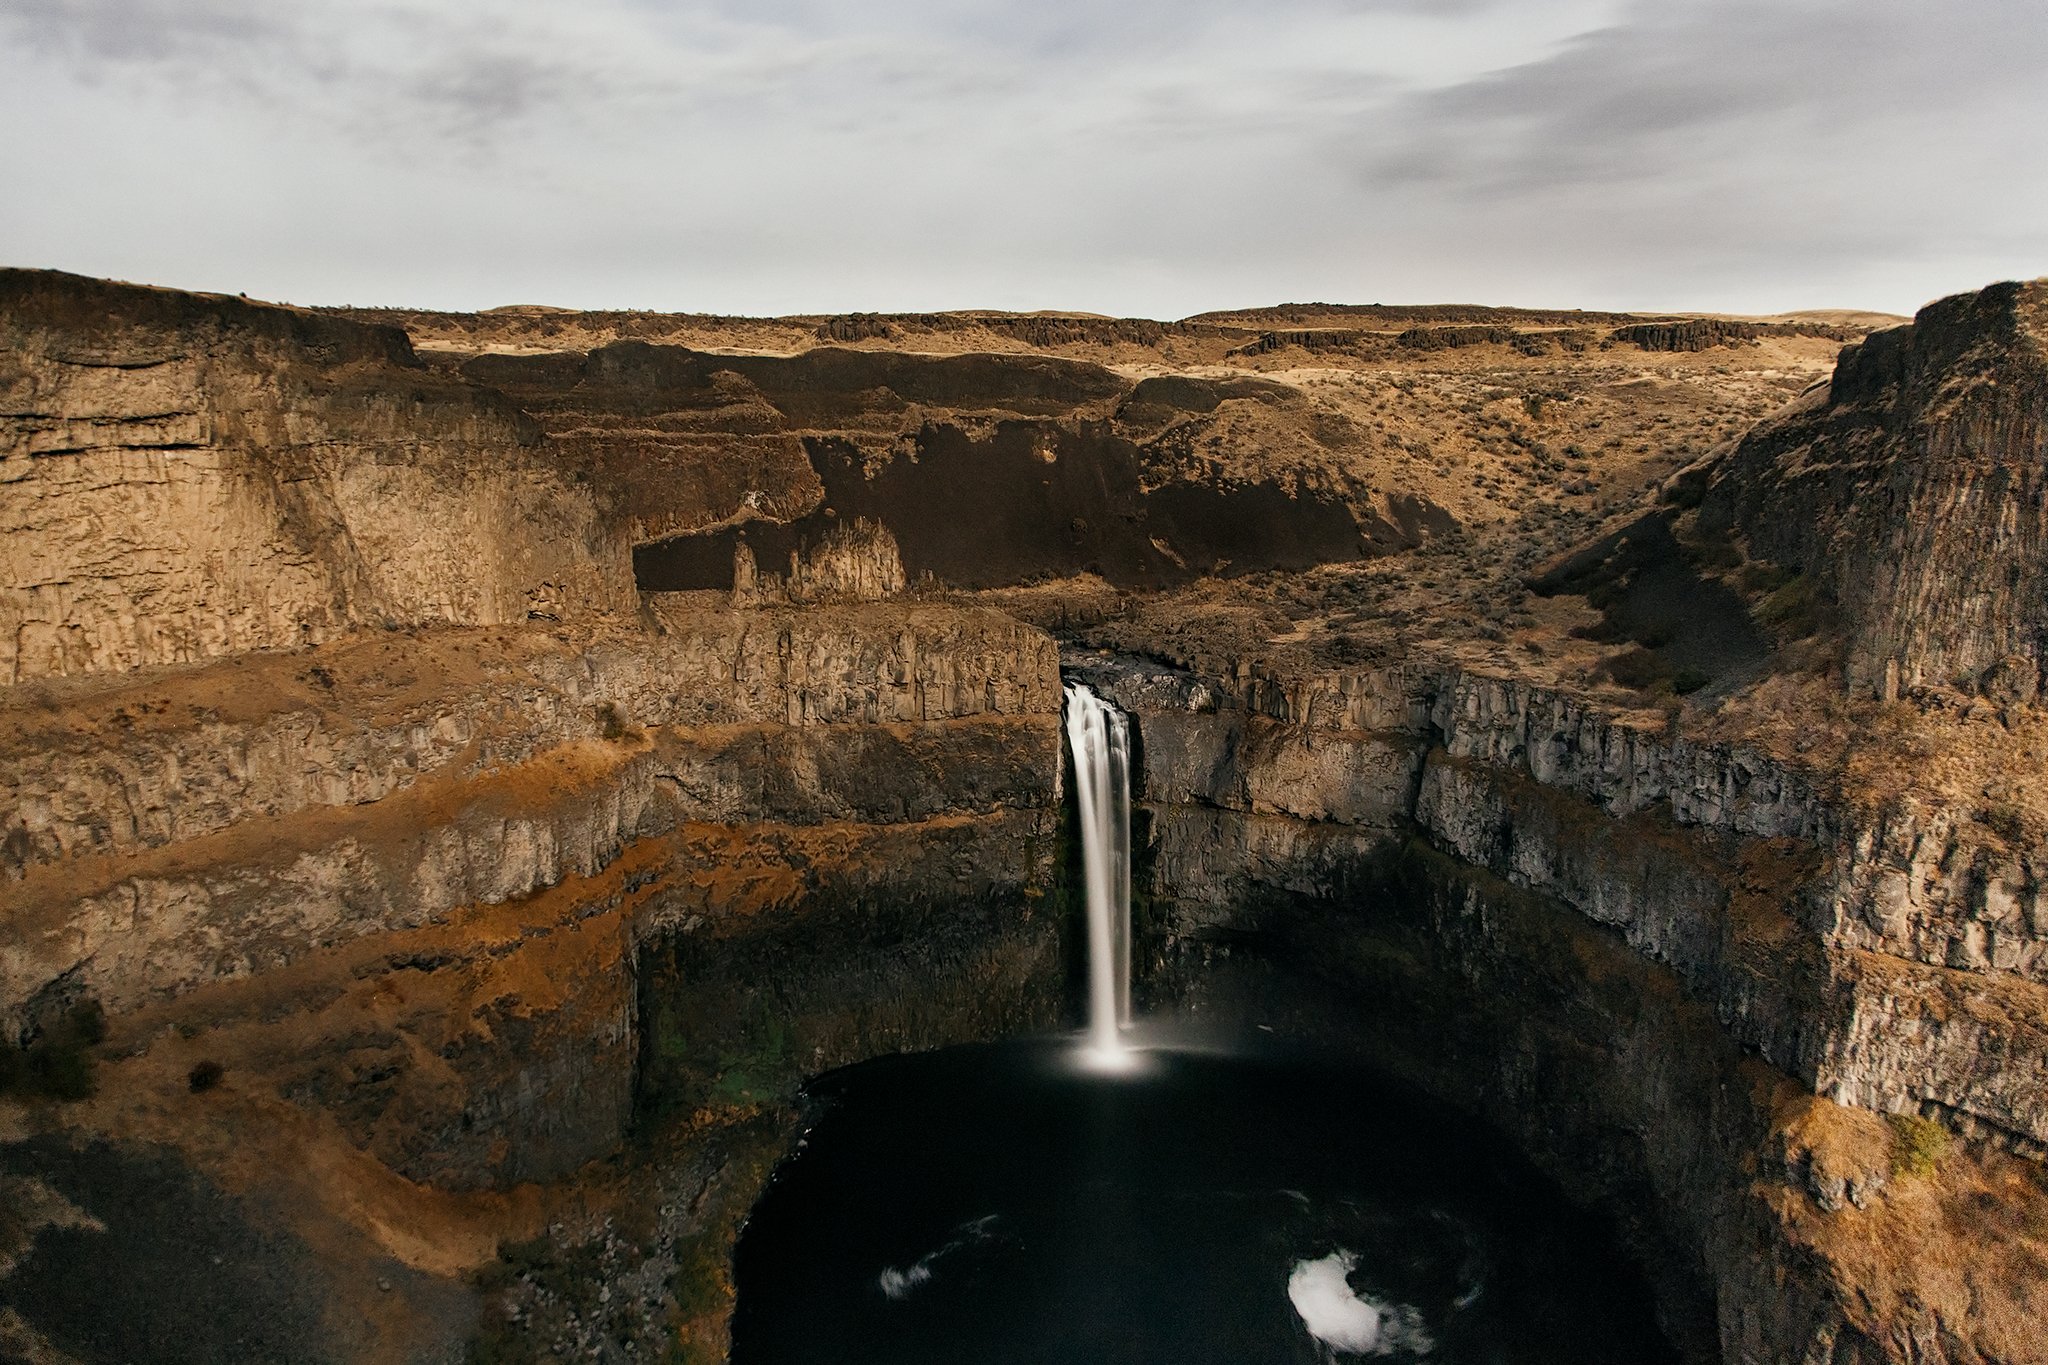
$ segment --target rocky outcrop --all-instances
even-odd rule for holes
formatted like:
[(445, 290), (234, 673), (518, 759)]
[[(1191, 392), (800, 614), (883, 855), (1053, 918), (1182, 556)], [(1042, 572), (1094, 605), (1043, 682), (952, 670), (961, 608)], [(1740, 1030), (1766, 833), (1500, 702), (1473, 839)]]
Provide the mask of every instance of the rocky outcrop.
[(1707, 530), (1742, 535), (1755, 555), (1802, 571), (1824, 592), (1838, 614), (1851, 688), (1888, 698), (1920, 685), (1957, 686), (2030, 700), (2040, 694), (2048, 613), (2048, 473), (2048, 281), (2002, 284), (1928, 305), (1909, 326), (1874, 334), (1843, 352), (1831, 381), (1695, 474), (1702, 486), (1699, 516)]
[(736, 608), (772, 603), (797, 604), (821, 601), (875, 601), (905, 590), (906, 578), (897, 544), (884, 526), (861, 519), (848, 526), (827, 533), (816, 546), (802, 546), (790, 554), (786, 573), (764, 572), (755, 562), (752, 547), (743, 542), (734, 548), (732, 601)]
[(847, 607), (832, 612), (740, 614), (657, 601), (651, 607), (661, 629), (649, 640), (622, 634), (590, 636), (578, 645), (553, 635), (499, 637), (461, 632), (373, 636), (309, 655), (240, 661), (205, 675), (162, 675), (116, 687), (29, 686), (7, 694), (0, 710), (0, 742), (22, 780), (0, 798), (0, 874), (16, 880), (97, 856), (127, 856), (215, 834), (254, 818), (286, 819), (317, 807), (364, 808), (434, 773), (466, 780), (529, 761), (550, 748), (636, 727), (928, 722), (982, 714), (1021, 716), (1046, 711), (1050, 645), (1041, 636), (994, 613)]
[(1395, 345), (1405, 349), (1423, 351), (1455, 349), (1488, 344), (1509, 346), (1525, 354), (1540, 355), (1550, 350), (1550, 339), (1542, 333), (1497, 326), (1466, 326), (1462, 327), (1426, 326), (1406, 329), (1395, 337)]
[[(476, 901), (500, 901), (606, 865), (624, 843), (659, 826), (687, 820), (920, 818), (949, 811), (980, 811), (1045, 790), (1050, 740), (1007, 757), (1011, 725), (1050, 729), (1052, 656), (1045, 637), (993, 613), (869, 608), (752, 614), (658, 607), (661, 634), (491, 656), (463, 637), (301, 656), (243, 681), (271, 704), (237, 715), (186, 715), (58, 736), (36, 724), (42, 696), (10, 693), (9, 731), (44, 784), (20, 787), (8, 819), (13, 853), (5, 1000), (15, 1010), (45, 982), (82, 973), (93, 993), (120, 1006), (290, 958), (292, 945), (318, 947), (322, 925), (350, 934), (372, 933)], [(920, 796), (915, 764), (872, 792), (858, 787), (861, 766), (890, 767), (875, 745), (896, 731), (969, 722), (960, 742), (987, 741), (951, 775), (986, 798)], [(467, 662), (471, 676), (410, 689), (380, 713), (334, 714), (321, 695), (388, 666), (393, 653), (420, 664)], [(167, 709), (164, 684), (154, 680), (96, 696), (102, 714), (142, 717)], [(807, 754), (763, 767), (748, 746), (815, 732)], [(257, 947), (258, 902), (290, 917), (274, 947)], [(382, 762), (337, 775), (324, 768), (374, 752)], [(842, 730), (859, 733), (854, 752), (827, 754)], [(93, 945), (103, 939), (132, 962), (108, 961)], [(225, 898), (210, 929), (207, 885)], [(170, 918), (147, 913), (148, 905), (179, 907)], [(106, 934), (89, 929), (105, 906)]]
[(958, 588), (989, 588), (1084, 572), (1141, 585), (1363, 558), (1407, 548), (1454, 523), (1424, 496), (1376, 488), (1357, 455), (1365, 435), (1320, 413), (1295, 389), (1269, 381), (1165, 376), (1133, 382), (1102, 365), (1033, 354), (923, 356), (822, 346), (792, 356), (713, 353), (623, 341), (584, 354), (480, 355), (462, 362), (461, 373), (501, 389), (537, 417), (561, 459), (599, 491), (635, 541), (637, 581), (648, 590), (732, 590), (735, 558), (743, 548), (766, 571), (861, 519), (883, 527), (898, 545), (906, 577)]
[(542, 425), (558, 460), (582, 473), (636, 543), (711, 529), (751, 518), (785, 522), (817, 509), (823, 493), (794, 427), (758, 385), (720, 359), (681, 347), (622, 341), (584, 353), (485, 355), (466, 361), (461, 372), (473, 381), (501, 390)]
[[(1344, 857), (1367, 857), (1419, 828), (1444, 852), (1616, 929), (1643, 955), (1675, 971), (1740, 1041), (1823, 1095), (1889, 1112), (1933, 1106), (1997, 1130), (2024, 1147), (2047, 1141), (2048, 991), (2040, 980), (2036, 898), (2018, 859), (1987, 879), (1985, 852), (1957, 822), (1855, 808), (1814, 777), (1739, 745), (1698, 742), (1561, 690), (1419, 661), (1387, 670), (1206, 680), (1147, 665), (1070, 654), (1067, 666), (1138, 716), (1143, 770), (1137, 786), (1151, 814), (1156, 859), (1153, 892), (1185, 930), (1218, 924), (1266, 890), (1342, 889)], [(1995, 1069), (1972, 1064), (1985, 1048), (2002, 1059)]]
[(52, 272), (0, 271), (0, 544), (0, 683), (64, 674), (106, 672), (320, 642), (357, 627), (439, 621), (486, 625), (629, 609), (632, 601), (624, 545), (603, 522), (591, 499), (539, 454), (539, 430), (498, 395), (420, 366), (403, 333), (267, 305), (91, 281)]
[(1645, 351), (1672, 352), (1696, 352), (1713, 348), (1748, 344), (1764, 337), (1813, 336), (1840, 341), (1851, 341), (1863, 335), (1861, 330), (1820, 322), (1754, 323), (1716, 317), (1675, 321), (1643, 323), (1613, 329), (1609, 334), (1610, 341), (1635, 345)]
[[(1839, 1347), (1838, 1360), (1991, 1360), (2015, 1302), (1996, 1298), (1977, 1327), (1968, 1297), (1871, 1309), (1854, 1280), (1812, 1268), (1808, 1204), (1756, 1200), (1746, 1154), (1780, 1149), (1776, 1092), (1878, 1113), (1929, 1114), (2002, 1150), (2037, 1155), (2048, 1137), (2048, 995), (2036, 978), (2024, 874), (2010, 866), (1991, 881), (1952, 824), (1857, 808), (1824, 780), (1735, 743), (1691, 741), (1665, 721), (1524, 681), (1419, 658), (1381, 670), (1197, 676), (1138, 661), (1071, 652), (1064, 664), (1136, 717), (1146, 915), (1159, 993), (1202, 1016), (1246, 1010), (1314, 1037), (1340, 1036), (1516, 1129), (1570, 1181), (1633, 1210), (1646, 1256), (1672, 1267), (1671, 1303), (1712, 1285), (1724, 1358), (1761, 1362)], [(1293, 997), (1300, 975), (1260, 988), (1255, 1009), (1208, 976), (1223, 962), (1272, 960), (1340, 987), (1320, 1012)], [(1890, 1338), (1980, 1332), (1980, 1342), (1912, 1356)], [(1840, 1209), (1851, 1176), (1792, 1173)], [(1880, 1155), (1859, 1186), (1866, 1204), (1883, 1178), (1884, 1125), (1866, 1112)], [(1910, 1286), (1932, 1263), (1889, 1264), (1887, 1282)], [(1485, 1038), (1445, 1055), (1445, 1039), (1477, 1028)], [(1643, 1136), (1610, 1153), (1608, 1124)], [(1667, 1160), (1670, 1149), (1705, 1153), (1704, 1162)]]
[[(990, 611), (857, 604), (737, 612), (653, 602), (654, 632), (506, 639), (459, 631), (365, 641), (108, 687), (55, 682), (4, 693), (8, 756), (40, 780), (10, 792), (8, 913), (0, 919), (0, 1002), (13, 1038), (54, 1001), (90, 999), (118, 1019), (210, 1017), (297, 978), (313, 1013), (361, 1010), (379, 1021), (264, 1066), (307, 1102), (357, 1115), (364, 1141), (408, 1174), (464, 1184), (558, 1171), (616, 1143), (631, 1112), (639, 1043), (634, 981), (640, 941), (735, 916), (802, 918), (808, 907), (994, 897), (1013, 907), (1048, 874), (1057, 780), (1055, 657), (1048, 637)], [(402, 1021), (379, 1015), (375, 1000), (392, 973), (421, 980)], [(70, 690), (88, 701), (51, 725), (51, 701)], [(175, 704), (188, 685), (217, 702), (203, 709)], [(1034, 969), (1055, 980), (1049, 948), (1042, 946)], [(347, 1079), (398, 1068), (373, 1085)]]

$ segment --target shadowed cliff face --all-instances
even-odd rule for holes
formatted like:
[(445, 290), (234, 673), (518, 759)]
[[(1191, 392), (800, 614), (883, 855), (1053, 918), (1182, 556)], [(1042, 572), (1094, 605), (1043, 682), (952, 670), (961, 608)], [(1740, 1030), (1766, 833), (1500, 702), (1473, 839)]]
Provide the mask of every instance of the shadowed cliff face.
[(634, 563), (641, 586), (652, 591), (730, 587), (734, 550), (744, 541), (764, 564), (778, 563), (857, 516), (884, 524), (898, 540), (907, 574), (970, 590), (1091, 572), (1124, 586), (1159, 586), (1207, 574), (1307, 568), (1410, 542), (1446, 520), (1420, 504), (1401, 522), (1377, 522), (1368, 533), (1344, 505), (1322, 494), (1289, 492), (1274, 482), (1245, 485), (1173, 484), (1147, 493), (1142, 486), (1144, 451), (1099, 422), (1075, 429), (1055, 423), (1003, 422), (984, 437), (945, 423), (917, 432), (914, 455), (869, 468), (857, 446), (840, 438), (809, 438), (805, 442), (828, 509), (784, 525), (752, 521), (727, 531), (666, 541), (636, 549)]
[(2032, 698), (2041, 685), (2048, 616), (2048, 281), (2002, 284), (1928, 306), (1910, 326), (1879, 332), (1843, 352), (1831, 384), (1747, 436), (1735, 450), (1690, 477), (1704, 482), (1700, 519), (1709, 529), (1744, 535), (1754, 553), (1811, 575), (1841, 607), (1850, 684), (1891, 698), (1904, 686), (1958, 684)]
[(1543, 597), (1578, 594), (1603, 613), (1602, 623), (1585, 634), (1604, 641), (1632, 642), (1649, 651), (1661, 670), (1685, 674), (1690, 690), (1757, 672), (1770, 657), (1771, 643), (1741, 595), (1723, 581), (1703, 571), (1703, 553), (1674, 536), (1672, 511), (1660, 508), (1561, 558), (1530, 579), (1530, 589)]
[(1186, 581), (1202, 574), (1304, 568), (1400, 550), (1454, 526), (1450, 516), (1417, 495), (1375, 494), (1362, 483), (1304, 481), (1299, 468), (1242, 469), (1203, 460), (1222, 426), (1254, 409), (1256, 421), (1299, 427), (1298, 440), (1316, 440), (1300, 399), (1283, 385), (1248, 379), (1155, 378), (1133, 383), (1100, 366), (1036, 356), (913, 356), (822, 348), (791, 357), (707, 355), (679, 348), (620, 342), (582, 356), (478, 356), (462, 372), (503, 389), (540, 418), (569, 457), (589, 465), (592, 483), (610, 489), (642, 544), (634, 556), (639, 584), (650, 591), (729, 588), (734, 552), (742, 540), (766, 568), (858, 517), (883, 524), (899, 543), (906, 572), (954, 587), (986, 588), (1089, 571), (1131, 587)]
[[(1139, 762), (1142, 995), (1197, 1024), (1246, 1019), (1285, 1036), (1352, 1047), (1501, 1123), (1582, 1196), (1614, 1208), (1660, 1281), (1667, 1330), (1698, 1360), (1969, 1361), (2027, 1358), (2033, 1295), (2048, 1266), (2034, 1233), (1947, 1222), (1993, 1187), (2024, 1210), (2012, 1226), (2048, 1227), (2048, 1191), (2033, 1160), (2010, 1160), (1993, 1146), (2037, 1156), (2048, 1139), (2048, 1040), (2041, 987), (2022, 972), (1961, 972), (1914, 959), (1915, 947), (1863, 936), (1867, 827), (1805, 777), (1740, 750), (1672, 740), (1656, 728), (1549, 691), (1418, 659), (1387, 670), (1277, 671), (1228, 680), (1077, 652), (1067, 665), (1135, 717)], [(1956, 1159), (1932, 1186), (1898, 1176), (1893, 1130), (1873, 1111), (1937, 1113), (1994, 1141)]]

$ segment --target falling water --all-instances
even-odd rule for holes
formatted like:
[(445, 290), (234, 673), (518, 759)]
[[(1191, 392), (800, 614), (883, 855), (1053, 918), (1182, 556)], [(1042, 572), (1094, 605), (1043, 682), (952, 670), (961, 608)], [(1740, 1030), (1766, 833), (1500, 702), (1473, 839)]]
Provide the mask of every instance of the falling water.
[(1077, 799), (1083, 848), (1089, 939), (1089, 1046), (1098, 1059), (1112, 1062), (1125, 1054), (1120, 1028), (1130, 1022), (1130, 799), (1128, 729), (1124, 715), (1079, 683), (1066, 686), (1065, 725), (1075, 764)]

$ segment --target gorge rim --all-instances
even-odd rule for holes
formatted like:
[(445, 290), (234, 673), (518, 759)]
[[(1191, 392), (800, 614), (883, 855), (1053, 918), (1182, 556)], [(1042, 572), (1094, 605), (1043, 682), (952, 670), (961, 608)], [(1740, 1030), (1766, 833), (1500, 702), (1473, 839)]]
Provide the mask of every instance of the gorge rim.
[(993, 311), (743, 319), (624, 311), (307, 309), (32, 270), (0, 271), (0, 1344), (39, 1361), (1543, 1360), (1938, 1365), (2038, 1362), (2048, 1282), (2048, 810), (2041, 622), (2048, 617), (2048, 282), (1991, 284), (1901, 318), (1297, 305), (1159, 321)]

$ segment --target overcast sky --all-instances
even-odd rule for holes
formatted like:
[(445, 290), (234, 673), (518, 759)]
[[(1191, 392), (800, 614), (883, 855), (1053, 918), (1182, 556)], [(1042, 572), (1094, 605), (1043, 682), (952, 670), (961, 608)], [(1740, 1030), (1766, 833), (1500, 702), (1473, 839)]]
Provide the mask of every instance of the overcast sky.
[(1156, 316), (1285, 301), (1431, 302), (1766, 311), (1834, 305), (1908, 312), (1933, 296), (2048, 270), (2048, 0), (454, 0), (0, 0), (0, 261), (301, 302), (477, 307), (513, 302), (749, 313), (990, 307), (1075, 309)]

